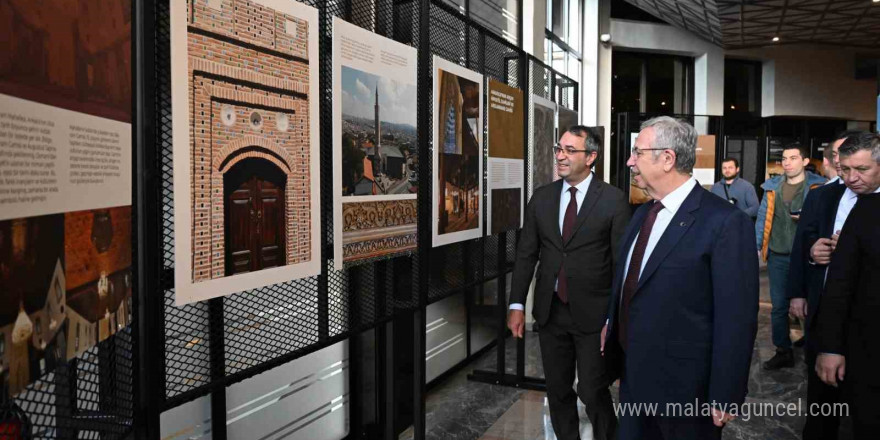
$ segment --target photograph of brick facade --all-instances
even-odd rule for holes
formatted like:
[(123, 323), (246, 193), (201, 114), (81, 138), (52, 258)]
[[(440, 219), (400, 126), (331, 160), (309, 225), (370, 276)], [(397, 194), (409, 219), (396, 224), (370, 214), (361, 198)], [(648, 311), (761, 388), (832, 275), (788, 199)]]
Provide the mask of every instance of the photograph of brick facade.
[(317, 117), (310, 94), (311, 64), (309, 42), (315, 23), (296, 14), (297, 3), (274, 0), (188, 0), (186, 19), (187, 69), (190, 127), (189, 145), (191, 252), (191, 281), (195, 283), (278, 267), (317, 261), (313, 246), (317, 225), (311, 211), (319, 208), (312, 197), (319, 184), (312, 165), (314, 150), (311, 118)]

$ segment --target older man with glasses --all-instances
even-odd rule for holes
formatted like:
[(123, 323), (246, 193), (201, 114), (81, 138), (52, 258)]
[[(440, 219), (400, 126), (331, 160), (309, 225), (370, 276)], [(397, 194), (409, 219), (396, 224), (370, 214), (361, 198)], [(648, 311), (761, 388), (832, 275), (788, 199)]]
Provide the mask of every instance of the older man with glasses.
[[(614, 278), (607, 327), (603, 332), (603, 350), (606, 356), (622, 357), (620, 403), (658, 405), (663, 414), (621, 413), (619, 440), (661, 439), (694, 440), (720, 439), (722, 427), (731, 419), (732, 407), (743, 403), (747, 392), (749, 366), (757, 328), (758, 296), (759, 291), (757, 250), (752, 238), (752, 222), (745, 213), (701, 187), (692, 176), (696, 158), (696, 130), (688, 123), (667, 117), (658, 117), (644, 123), (628, 163), (636, 184), (654, 200), (637, 209), (623, 237)], [(683, 408), (700, 404), (689, 413)], [(678, 412), (666, 412), (665, 408), (679, 408)]]
[[(615, 439), (617, 423), (609, 390), (613, 378), (607, 372), (605, 359), (600, 355), (600, 332), (610, 296), (612, 270), (619, 242), (630, 217), (630, 208), (622, 191), (594, 177), (591, 168), (599, 156), (599, 141), (583, 126), (572, 126), (553, 148), (560, 180), (536, 189), (526, 209), (524, 223), (518, 246), (512, 282), (508, 320), (508, 326), (515, 337), (522, 338), (524, 331), (524, 307), (532, 279), (536, 277), (533, 315), (536, 321), (544, 367), (551, 420), (557, 439), (579, 439), (579, 419), (576, 403), (578, 396), (585, 405), (595, 439)], [(572, 389), (576, 370), (578, 379), (576, 394)]]

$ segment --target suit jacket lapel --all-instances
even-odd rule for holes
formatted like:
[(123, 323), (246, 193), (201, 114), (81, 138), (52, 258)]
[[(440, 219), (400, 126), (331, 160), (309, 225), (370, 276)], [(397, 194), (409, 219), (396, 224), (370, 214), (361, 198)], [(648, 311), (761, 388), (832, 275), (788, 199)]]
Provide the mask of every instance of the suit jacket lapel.
[(701, 186), (697, 185), (688, 196), (680, 207), (672, 219), (652, 252), (646, 265), (640, 276), (637, 292), (658, 268), (679, 241), (693, 224), (695, 219), (691, 212), (699, 208), (700, 199), (704, 190)]
[(599, 199), (603, 188), (600, 184), (598, 178), (594, 175), (588, 188), (587, 192), (579, 210), (571, 237), (569, 239), (564, 245), (568, 245), (577, 234), (577, 232), (583, 224), (596, 203)]
[(547, 209), (553, 214), (547, 218), (552, 219), (551, 224), (552, 233), (550, 234), (553, 238), (559, 249), (562, 249), (563, 243), (561, 231), (559, 225), (559, 214), (561, 197), (561, 193), (563, 185), (563, 180), (560, 179), (554, 183), (554, 190), (552, 197), (548, 198), (549, 204)]

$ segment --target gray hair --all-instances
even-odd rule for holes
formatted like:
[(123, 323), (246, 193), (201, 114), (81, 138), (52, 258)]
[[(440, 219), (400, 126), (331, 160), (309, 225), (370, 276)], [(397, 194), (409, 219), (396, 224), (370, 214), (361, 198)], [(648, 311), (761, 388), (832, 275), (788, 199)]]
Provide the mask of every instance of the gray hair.
[(848, 157), (862, 150), (870, 151), (875, 162), (880, 163), (880, 135), (867, 132), (863, 132), (858, 134), (849, 136), (841, 145), (839, 149), (839, 157)]
[[(684, 121), (667, 116), (661, 116), (650, 119), (641, 124), (640, 130), (648, 128), (654, 128), (655, 138), (651, 148), (674, 150), (676, 157), (675, 169), (681, 174), (691, 174), (695, 165), (696, 159), (697, 131), (692, 125)], [(662, 151), (655, 150), (653, 156), (656, 160)]]

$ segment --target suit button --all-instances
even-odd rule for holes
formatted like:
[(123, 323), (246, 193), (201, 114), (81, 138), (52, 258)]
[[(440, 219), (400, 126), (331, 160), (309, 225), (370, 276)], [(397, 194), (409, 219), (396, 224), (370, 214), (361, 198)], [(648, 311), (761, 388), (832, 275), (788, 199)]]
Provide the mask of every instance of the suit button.
[(567, 253), (563, 253), (563, 257), (567, 257)]

